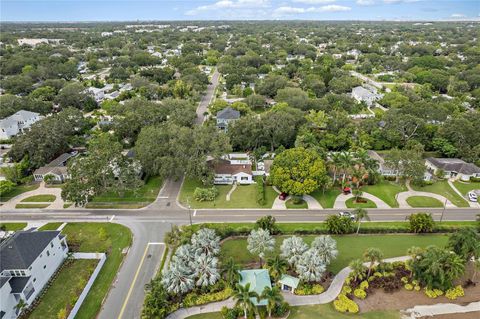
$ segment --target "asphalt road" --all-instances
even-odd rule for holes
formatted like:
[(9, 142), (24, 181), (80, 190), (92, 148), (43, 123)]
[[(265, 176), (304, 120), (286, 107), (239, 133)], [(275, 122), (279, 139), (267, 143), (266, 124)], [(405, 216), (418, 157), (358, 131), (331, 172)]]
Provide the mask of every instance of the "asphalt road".
[(210, 103), (212, 99), (219, 82), (219, 74), (216, 67), (212, 76), (211, 82), (212, 83), (208, 85), (206, 93), (202, 98), (198, 106), (196, 111), (197, 115), (196, 124), (200, 125), (204, 122), (205, 118), (204, 114), (207, 110), (208, 106)]

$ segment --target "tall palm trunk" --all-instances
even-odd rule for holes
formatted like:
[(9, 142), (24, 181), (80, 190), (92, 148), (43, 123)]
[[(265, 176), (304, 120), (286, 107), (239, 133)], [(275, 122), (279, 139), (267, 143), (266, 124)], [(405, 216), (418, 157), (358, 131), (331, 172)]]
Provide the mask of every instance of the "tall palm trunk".
[(356, 233), (358, 236), (359, 232), (361, 223), (361, 220), (359, 220), (358, 223), (358, 225)]

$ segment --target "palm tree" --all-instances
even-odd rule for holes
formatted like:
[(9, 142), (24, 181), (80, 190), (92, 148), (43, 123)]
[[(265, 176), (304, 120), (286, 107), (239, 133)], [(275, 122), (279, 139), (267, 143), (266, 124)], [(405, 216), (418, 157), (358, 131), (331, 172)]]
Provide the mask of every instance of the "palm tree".
[(327, 265), (334, 259), (336, 258), (338, 254), (337, 245), (336, 241), (332, 237), (328, 235), (322, 235), (324, 236), (319, 236), (314, 239), (311, 244), (312, 249), (315, 249), (318, 254), (321, 258), (323, 263)]
[(260, 228), (257, 230), (252, 230), (250, 234), (247, 239), (247, 248), (250, 253), (258, 255), (260, 263), (261, 268), (263, 264), (263, 259), (266, 253), (274, 250), (275, 240), (270, 234), (268, 230)]
[(225, 276), (225, 279), (230, 286), (233, 287), (235, 283), (239, 280), (240, 277), (239, 272), (239, 268), (232, 257), (231, 257), (223, 264), (222, 265), (222, 274), (226, 275)]
[(248, 313), (249, 311), (254, 310), (255, 306), (252, 301), (252, 298), (257, 298), (257, 300), (259, 299), (259, 295), (254, 291), (250, 291), (250, 283), (248, 283), (244, 286), (240, 285), (241, 284), (236, 284), (236, 288), (233, 295), (233, 299), (236, 300), (235, 305), (237, 307), (239, 307), (243, 309), (244, 313), (244, 318), (247, 319)]
[(343, 175), (342, 178), (342, 186), (345, 182), (345, 180), (347, 173), (351, 168), (354, 163), (354, 162), (350, 153), (346, 152), (341, 152), (339, 156), (339, 166), (342, 170)]
[(465, 262), (473, 264), (473, 272), (471, 280), (473, 281), (476, 275), (476, 267), (475, 263), (480, 257), (480, 235), (472, 228), (464, 228), (450, 236), (447, 247), (453, 251), (465, 260)]
[(370, 221), (370, 218), (366, 209), (360, 208), (358, 208), (354, 210), (356, 221), (358, 223), (357, 232), (356, 232), (358, 236), (360, 228), (361, 224), (361, 221), (364, 219), (368, 221)]
[[(352, 176), (355, 180), (355, 187), (357, 191), (357, 194), (361, 192), (360, 191), (361, 183), (363, 182), (366, 172), (363, 168), (359, 167), (355, 167), (352, 172)], [(356, 198), (356, 201), (358, 201), (358, 195)]]
[(278, 286), (274, 286), (271, 288), (266, 286), (261, 294), (259, 299), (266, 300), (267, 302), (266, 309), (267, 307), (268, 316), (271, 317), (272, 310), (279, 304), (283, 301), (283, 297)]
[(333, 179), (334, 184), (336, 182), (337, 172), (340, 165), (341, 160), (340, 153), (332, 153), (330, 156), (330, 165), (333, 170), (333, 175), (334, 173)]
[(22, 313), (23, 309), (28, 306), (27, 305), (27, 304), (24, 299), (21, 298), (15, 307), (19, 314)]
[(218, 271), (218, 267), (217, 266), (218, 262), (218, 258), (205, 254), (196, 257), (196, 259), (193, 264), (192, 268), (194, 269), (194, 276), (197, 278), (196, 285), (202, 287), (206, 287), (215, 284), (221, 277)]
[(352, 260), (349, 264), (349, 266), (352, 272), (351, 272), (354, 276), (355, 282), (360, 277), (361, 279), (364, 274), (366, 269), (367, 268), (363, 265), (363, 261), (360, 259), (354, 259), (356, 260)]
[(383, 258), (383, 254), (381, 250), (377, 248), (368, 248), (364, 253), (364, 257), (365, 261), (370, 262), (370, 264), (368, 268), (368, 273), (367, 278), (370, 277), (371, 272), (376, 262), (380, 262)]
[(302, 256), (298, 262), (296, 266), (296, 271), (299, 275), (300, 279), (301, 279), (307, 282), (311, 282), (320, 281), (326, 269), (325, 263), (323, 263), (323, 259), (319, 254), (317, 250), (313, 248), (308, 249)]
[(289, 264), (291, 266), (295, 269), (296, 265), (304, 252), (308, 249), (308, 245), (305, 243), (301, 237), (293, 236), (288, 238), (284, 239), (280, 247), (281, 253), (281, 257), (285, 258)]
[(279, 256), (277, 255), (273, 258), (271, 258), (267, 260), (267, 270), (268, 268), (270, 274), (275, 281), (284, 273), (285, 273), (288, 266), (288, 263), (283, 259)]

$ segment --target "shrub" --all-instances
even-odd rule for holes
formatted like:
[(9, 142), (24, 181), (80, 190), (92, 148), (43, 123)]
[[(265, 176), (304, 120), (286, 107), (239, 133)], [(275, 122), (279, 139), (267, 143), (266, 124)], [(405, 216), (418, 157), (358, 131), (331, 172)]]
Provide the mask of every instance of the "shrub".
[(411, 232), (418, 233), (423, 233), (432, 232), (434, 227), (434, 222), (432, 217), (431, 214), (423, 213), (416, 213), (418, 214), (413, 214), (409, 216), (410, 230)]
[(443, 291), (442, 291), (438, 289), (431, 289), (425, 288), (425, 295), (426, 295), (430, 298), (434, 299), (442, 295), (443, 295)]
[(225, 305), (221, 310), (221, 314), (223, 319), (237, 319), (241, 314), (242, 313), (240, 309), (236, 307), (234, 308), (227, 308)]
[(220, 301), (227, 299), (231, 296), (233, 292), (231, 288), (227, 288), (217, 292), (202, 294), (200, 295), (195, 292), (192, 292), (186, 295), (183, 301), (183, 307), (189, 307), (201, 305), (213, 302)]
[(409, 291), (412, 291), (414, 288), (412, 284), (407, 283), (407, 284), (404, 285), (405, 289)]
[(203, 202), (204, 201), (212, 201), (218, 196), (219, 192), (217, 188), (215, 187), (207, 188), (203, 188), (197, 187), (194, 191), (193, 195), (195, 200)]
[(295, 294), (298, 295), (314, 295), (323, 293), (325, 289), (324, 288), (322, 285), (318, 284), (302, 284), (302, 286), (296, 289), (295, 290)]
[(266, 193), (265, 188), (264, 181), (262, 176), (256, 176), (255, 179), (256, 184), (257, 188), (257, 192), (256, 194), (257, 198), (256, 199), (257, 203), (261, 205), (265, 205), (266, 201)]
[(407, 284), (409, 280), (408, 277), (402, 277), (401, 280), (404, 284)]
[(352, 292), (352, 288), (349, 286), (345, 285), (344, 287), (343, 285), (342, 292), (340, 293), (347, 295), (345, 294), (350, 294)]
[(351, 233), (354, 231), (354, 227), (353, 222), (350, 218), (346, 217), (342, 217), (337, 215), (330, 215), (326, 220), (326, 222), (328, 233), (335, 234), (346, 234)]
[(463, 287), (459, 285), (455, 287), (447, 290), (445, 294), (446, 297), (451, 300), (455, 300), (459, 297), (463, 297), (465, 295), (464, 293), (464, 289), (462, 288)]
[(276, 224), (276, 220), (274, 216), (269, 215), (261, 218), (257, 220), (255, 224), (257, 229), (260, 228), (266, 230), (268, 230), (272, 235), (278, 233), (278, 227)]
[(476, 178), (478, 177), (472, 177), (474, 176), (470, 177), (470, 182), (480, 182), (480, 177)]
[(360, 288), (365, 290), (366, 289), (370, 288), (369, 287), (369, 285), (368, 281), (362, 281), (360, 285)]
[(290, 305), (286, 302), (284, 301), (275, 307), (272, 313), (273, 316), (276, 317), (284, 317), (290, 310)]
[(333, 303), (336, 310), (343, 313), (347, 312), (352, 313), (358, 313), (359, 309), (358, 305), (352, 300), (347, 297), (343, 294), (340, 294), (336, 300)]
[(359, 299), (363, 299), (362, 300), (366, 298), (367, 294), (365, 290), (361, 289), (355, 289), (354, 294), (355, 297)]

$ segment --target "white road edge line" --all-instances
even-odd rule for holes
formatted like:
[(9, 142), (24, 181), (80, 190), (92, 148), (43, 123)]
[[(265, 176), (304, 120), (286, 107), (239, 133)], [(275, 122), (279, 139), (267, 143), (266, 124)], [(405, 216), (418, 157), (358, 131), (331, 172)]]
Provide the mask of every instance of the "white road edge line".
[(112, 222), (114, 220), (115, 216), (116, 215), (112, 215), (112, 216), (109, 221)]
[(193, 215), (195, 218), (197, 211), (197, 210), (194, 210)]

